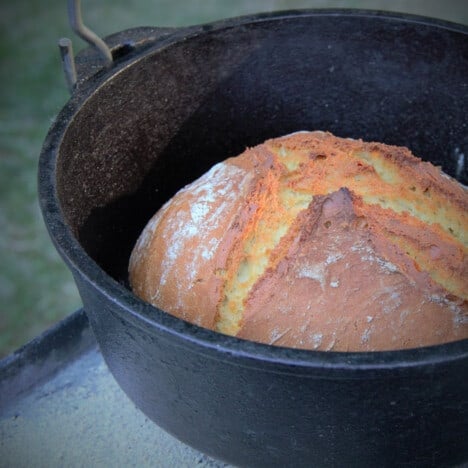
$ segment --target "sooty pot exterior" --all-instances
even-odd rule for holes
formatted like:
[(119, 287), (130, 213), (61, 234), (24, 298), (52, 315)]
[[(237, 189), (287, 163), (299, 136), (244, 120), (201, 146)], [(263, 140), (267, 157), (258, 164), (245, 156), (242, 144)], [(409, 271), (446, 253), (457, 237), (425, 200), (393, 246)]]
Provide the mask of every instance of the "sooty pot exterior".
[(421, 18), (352, 11), (303, 11), (242, 18), (183, 30), (144, 30), (121, 33), (129, 39), (113, 66), (82, 80), (48, 135), (42, 152), (39, 173), (40, 202), (48, 229), (55, 244), (72, 271), (105, 360), (121, 387), (143, 412), (174, 436), (206, 453), (239, 466), (453, 466), (468, 460), (467, 428), (468, 424), (468, 341), (421, 349), (373, 353), (323, 353), (272, 347), (224, 336), (183, 322), (138, 300), (127, 288), (127, 262), (135, 240), (149, 217), (178, 189), (207, 170), (213, 164), (267, 138), (302, 129), (326, 129), (338, 135), (409, 146), (414, 153), (437, 164), (466, 183), (466, 169), (458, 162), (468, 149), (466, 130), (468, 51), (466, 28)]

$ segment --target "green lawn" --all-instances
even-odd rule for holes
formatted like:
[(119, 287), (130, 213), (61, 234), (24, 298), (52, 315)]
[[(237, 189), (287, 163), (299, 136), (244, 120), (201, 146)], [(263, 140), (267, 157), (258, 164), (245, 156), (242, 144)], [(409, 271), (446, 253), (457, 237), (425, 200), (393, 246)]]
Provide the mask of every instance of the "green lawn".
[[(60, 63), (57, 41), (61, 36), (70, 36), (74, 42), (75, 51), (83, 47), (83, 42), (72, 35), (67, 23), (66, 0), (18, 0), (0, 3), (0, 229), (0, 357), (10, 352), (80, 306), (80, 301), (70, 274), (55, 251), (47, 235), (38, 206), (36, 192), (37, 162), (43, 140), (53, 119), (68, 97)], [(468, 3), (461, 0), (356, 1), (204, 0), (189, 1), (173, 0), (82, 0), (83, 16), (89, 27), (102, 35), (137, 26), (178, 26), (194, 24), (256, 12), (298, 8), (331, 7), (367, 8), (400, 11), (428, 15), (468, 24)]]

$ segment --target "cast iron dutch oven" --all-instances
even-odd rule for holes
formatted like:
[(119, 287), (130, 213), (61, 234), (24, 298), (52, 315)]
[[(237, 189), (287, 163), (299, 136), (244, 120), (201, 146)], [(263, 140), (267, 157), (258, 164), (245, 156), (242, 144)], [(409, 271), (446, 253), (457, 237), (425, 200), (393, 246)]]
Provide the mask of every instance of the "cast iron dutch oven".
[(40, 161), (39, 180), (40, 204), (52, 239), (73, 274), (103, 356), (120, 386), (142, 411), (164, 429), (186, 443), (214, 457), (241, 466), (323, 467), (450, 466), (468, 462), (468, 340), (437, 346), (401, 351), (364, 353), (316, 352), (275, 347), (236, 339), (191, 325), (147, 304), (135, 297), (127, 286), (127, 264), (132, 247), (148, 218), (177, 190), (217, 162), (263, 140), (303, 129), (329, 130), (339, 136), (361, 138), (409, 147), (415, 154), (443, 167), (446, 172), (467, 183), (464, 155), (468, 153), (468, 28), (422, 17), (363, 11), (312, 10), (256, 15), (182, 29), (135, 28), (107, 39), (114, 44), (114, 63), (108, 67), (96, 67), (88, 50), (81, 58), (89, 75), (81, 80), (47, 136)]

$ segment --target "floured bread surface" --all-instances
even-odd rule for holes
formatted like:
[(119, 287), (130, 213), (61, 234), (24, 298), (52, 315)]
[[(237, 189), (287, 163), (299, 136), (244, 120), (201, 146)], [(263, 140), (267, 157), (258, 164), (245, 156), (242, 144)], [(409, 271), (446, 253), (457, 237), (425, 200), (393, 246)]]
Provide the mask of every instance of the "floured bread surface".
[(219, 332), (269, 344), (317, 350), (352, 351), (371, 351), (411, 348), (468, 338), (468, 234), (468, 194), (465, 188), (433, 166), (415, 157), (405, 148), (339, 138), (325, 132), (302, 132), (270, 140), (215, 166), (201, 178), (181, 190), (155, 214), (142, 233), (131, 256), (129, 269), (131, 286), (138, 296), (163, 310), (188, 321)]

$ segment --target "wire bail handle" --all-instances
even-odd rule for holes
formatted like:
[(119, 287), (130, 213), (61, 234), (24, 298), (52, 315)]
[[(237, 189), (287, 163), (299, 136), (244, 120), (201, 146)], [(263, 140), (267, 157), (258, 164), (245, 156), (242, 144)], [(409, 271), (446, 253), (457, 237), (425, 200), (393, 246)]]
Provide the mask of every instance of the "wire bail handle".
[[(67, 6), (69, 23), (74, 32), (80, 37), (91, 45), (97, 48), (104, 60), (106, 65), (110, 65), (113, 61), (111, 50), (103, 40), (83, 23), (81, 8), (81, 0), (68, 0)], [(73, 53), (72, 41), (65, 37), (60, 39), (58, 43), (61, 55), (62, 63), (63, 68), (69, 91), (72, 93), (76, 84), (77, 80), (75, 61)]]

